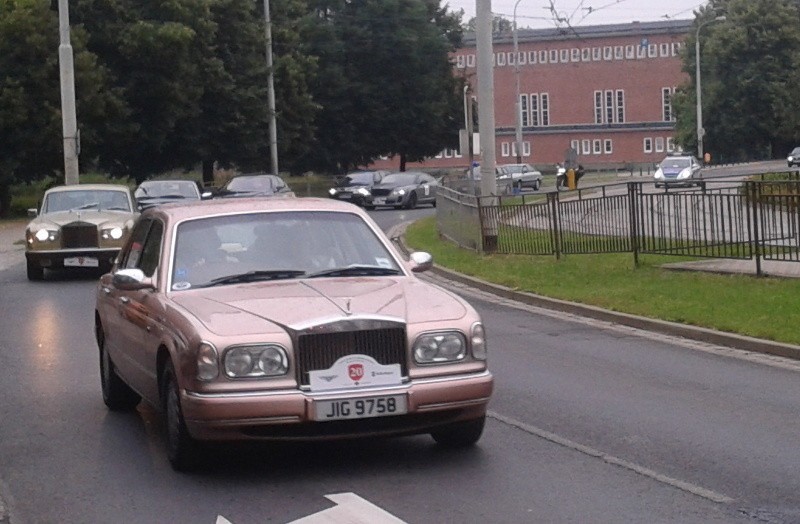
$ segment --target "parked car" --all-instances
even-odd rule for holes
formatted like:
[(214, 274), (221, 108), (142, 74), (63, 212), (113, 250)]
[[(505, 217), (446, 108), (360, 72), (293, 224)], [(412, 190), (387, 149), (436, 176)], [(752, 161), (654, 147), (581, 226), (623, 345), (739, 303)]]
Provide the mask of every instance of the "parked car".
[(338, 179), (335, 185), (328, 191), (331, 198), (342, 200), (350, 201), (358, 205), (364, 205), (365, 197), (369, 196), (374, 185), (380, 183), (388, 171), (378, 170), (380, 171), (362, 171), (350, 173)]
[(701, 177), (702, 173), (701, 166), (697, 159), (691, 155), (669, 155), (659, 165), (654, 175), (654, 183), (656, 188), (699, 185), (701, 182)]
[(543, 177), (542, 173), (534, 168), (531, 164), (504, 164), (499, 167), (504, 171), (497, 175), (498, 181), (505, 181), (509, 180), (514, 188), (519, 189), (527, 187), (536, 191), (540, 189)]
[(787, 161), (788, 167), (800, 166), (800, 147), (795, 147), (789, 154), (787, 157)]
[(487, 368), (486, 338), (480, 316), (466, 301), (414, 276), (433, 265), (428, 253), (412, 253), (406, 261), (367, 213), (350, 204), (317, 198), (296, 199), (236, 199), (153, 207), (142, 213), (112, 272), (101, 277), (96, 292), (95, 324), (103, 400), (111, 410), (133, 410), (141, 399), (164, 411), (167, 455), (174, 468), (181, 470), (197, 465), (201, 441), (257, 439), (331, 439), (428, 433), (441, 445), (455, 447), (473, 445), (481, 435), (494, 380)]
[(27, 225), (25, 235), (26, 247), (27, 279), (34, 281), (43, 279), (45, 269), (78, 268), (91, 268), (110, 269), (137, 215), (130, 190), (126, 186), (109, 184), (82, 184), (54, 187), (45, 192), (40, 209), (29, 209), (28, 214), (34, 219)]
[(206, 198), (210, 198), (211, 192), (201, 192), (199, 185), (195, 181), (189, 180), (151, 180), (142, 182), (134, 191), (134, 195), (137, 207), (139, 211), (154, 206), (179, 201), (194, 201)]
[(365, 196), (364, 205), (365, 209), (373, 209), (378, 206), (389, 206), (399, 209), (403, 208), (412, 209), (421, 204), (430, 204), (436, 207), (436, 189), (439, 184), (434, 177), (423, 172), (399, 172), (385, 175), (379, 184), (374, 185), (370, 196)]
[(281, 196), (294, 196), (294, 193), (281, 177), (269, 174), (259, 173), (253, 173), (234, 176), (220, 189), (214, 195), (215, 198), (231, 198), (280, 195)]

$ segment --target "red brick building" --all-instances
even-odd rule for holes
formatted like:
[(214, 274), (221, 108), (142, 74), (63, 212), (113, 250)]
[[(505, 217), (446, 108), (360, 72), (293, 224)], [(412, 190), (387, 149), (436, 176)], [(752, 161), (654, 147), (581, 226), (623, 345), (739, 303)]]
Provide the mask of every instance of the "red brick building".
[[(521, 161), (547, 167), (564, 160), (566, 150), (571, 147), (577, 150), (581, 164), (596, 167), (657, 162), (675, 148), (673, 139), (675, 122), (670, 99), (676, 88), (689, 79), (682, 71), (680, 55), (692, 26), (692, 20), (667, 21), (553, 29), (518, 29), (520, 107), (523, 135)], [(516, 60), (514, 55), (513, 34), (495, 35), (493, 43), (495, 116), (496, 132), (496, 159), (498, 164), (516, 162), (515, 131)], [(467, 34), (462, 48), (454, 54), (455, 74), (465, 77), (472, 87), (474, 96), (477, 92), (476, 50), (474, 34)], [(434, 168), (464, 166), (469, 163), (465, 152), (447, 150), (425, 162), (408, 167)], [(396, 158), (376, 162), (375, 167), (398, 168)], [(476, 149), (475, 158), (481, 160)]]

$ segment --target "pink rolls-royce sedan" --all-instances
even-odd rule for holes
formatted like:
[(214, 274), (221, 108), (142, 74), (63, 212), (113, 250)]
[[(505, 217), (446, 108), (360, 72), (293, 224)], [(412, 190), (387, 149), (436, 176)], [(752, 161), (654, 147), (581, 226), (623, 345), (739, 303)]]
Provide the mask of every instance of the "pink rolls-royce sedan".
[(428, 253), (413, 253), (406, 261), (368, 215), (356, 206), (327, 199), (235, 199), (160, 206), (144, 211), (129, 235), (112, 272), (100, 278), (96, 296), (95, 329), (99, 348), (103, 399), (111, 410), (132, 410), (142, 399), (165, 412), (167, 456), (178, 471), (196, 464), (203, 440), (277, 439), (300, 440), (428, 433), (442, 446), (470, 446), (480, 439), (494, 380), (488, 369), (485, 331), (477, 312), (459, 296), (421, 280), (415, 274), (433, 266)]

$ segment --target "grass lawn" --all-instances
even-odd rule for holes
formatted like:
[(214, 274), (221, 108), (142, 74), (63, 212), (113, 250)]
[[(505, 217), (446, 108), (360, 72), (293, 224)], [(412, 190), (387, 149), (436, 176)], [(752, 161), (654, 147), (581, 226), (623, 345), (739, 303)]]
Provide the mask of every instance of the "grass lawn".
[(800, 280), (672, 271), (660, 268), (661, 264), (692, 259), (666, 256), (640, 256), (640, 266), (635, 268), (632, 254), (570, 255), (559, 260), (552, 256), (504, 255), (480, 255), (439, 239), (435, 226), (435, 216), (413, 223), (406, 232), (406, 243), (415, 249), (430, 252), (437, 264), (491, 282), (544, 296), (593, 305), (611, 310), (688, 324), (793, 344), (800, 344)]

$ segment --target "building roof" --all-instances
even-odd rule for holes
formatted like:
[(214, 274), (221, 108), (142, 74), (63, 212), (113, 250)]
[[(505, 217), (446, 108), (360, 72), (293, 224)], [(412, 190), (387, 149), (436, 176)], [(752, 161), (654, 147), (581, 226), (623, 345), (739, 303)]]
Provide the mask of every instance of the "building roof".
[[(519, 43), (601, 38), (635, 36), (639, 37), (666, 34), (688, 34), (695, 20), (682, 20), (676, 19), (652, 22), (636, 22), (616, 24), (585, 26), (578, 26), (538, 29), (518, 29), (517, 36)], [(513, 43), (513, 33), (509, 31), (493, 35), (493, 44)], [(474, 47), (476, 43), (476, 37), (474, 32), (464, 33), (463, 47)]]

